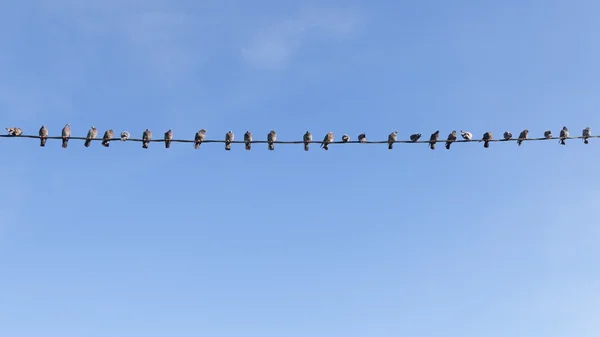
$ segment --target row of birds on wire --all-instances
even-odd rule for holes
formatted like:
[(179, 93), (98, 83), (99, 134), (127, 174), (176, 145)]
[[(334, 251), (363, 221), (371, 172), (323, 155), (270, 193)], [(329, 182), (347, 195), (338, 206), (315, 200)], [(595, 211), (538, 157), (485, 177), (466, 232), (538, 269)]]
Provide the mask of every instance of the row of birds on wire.
[[(50, 137), (45, 124), (40, 128), (37, 136), (31, 135), (23, 135), (23, 130), (18, 127), (6, 128), (9, 137), (16, 137), (39, 138), (41, 147), (45, 147), (47, 139), (62, 139), (62, 147), (67, 148), (70, 138), (85, 140), (84, 146), (88, 148), (93, 140), (100, 140), (102, 146), (109, 147), (111, 141), (117, 140), (126, 141), (142, 141), (142, 148), (147, 149), (150, 142), (164, 142), (166, 148), (170, 148), (171, 142), (193, 142), (195, 150), (199, 148), (202, 143), (209, 142), (225, 142), (225, 150), (231, 150), (231, 143), (245, 143), (245, 150), (251, 150), (251, 143), (267, 143), (269, 150), (275, 150), (275, 143), (285, 143), (290, 144), (303, 143), (305, 152), (309, 150), (309, 143), (319, 143), (318, 141), (313, 142), (313, 135), (307, 130), (302, 141), (277, 142), (277, 134), (273, 129), (267, 134), (267, 141), (255, 141), (250, 131), (245, 132), (243, 141), (234, 141), (235, 137), (232, 131), (226, 132), (224, 140), (206, 140), (206, 129), (197, 130), (193, 141), (187, 140), (174, 140), (172, 130), (165, 131), (163, 139), (153, 139), (152, 131), (144, 129), (141, 139), (132, 139), (128, 131), (121, 132), (120, 137), (116, 139), (112, 129), (106, 130), (102, 138), (97, 138), (99, 132), (93, 125), (89, 130), (86, 137), (72, 137), (70, 124), (65, 124), (60, 137)], [(320, 143), (321, 148), (328, 150), (331, 143), (387, 143), (390, 150), (393, 148), (393, 144), (398, 142), (405, 143), (428, 143), (430, 149), (434, 150), (437, 142), (439, 142), (439, 129), (430, 135), (429, 141), (420, 141), (421, 137), (419, 133), (410, 135), (409, 140), (397, 140), (398, 131), (394, 131), (388, 135), (387, 141), (367, 141), (366, 134), (362, 133), (357, 137), (357, 141), (352, 141), (348, 135), (344, 134), (340, 141), (335, 141), (334, 132), (328, 132)], [(526, 129), (520, 132), (518, 138), (514, 139), (512, 133), (508, 131), (504, 132), (502, 139), (494, 140), (492, 132), (484, 132), (482, 139), (474, 139), (472, 132), (460, 131), (460, 136), (464, 139), (459, 141), (457, 130), (452, 131), (448, 136), (445, 142), (445, 147), (449, 150), (453, 142), (468, 142), (473, 141), (484, 142), (484, 148), (488, 148), (490, 142), (515, 140), (520, 147), (524, 140), (542, 140), (554, 138), (550, 130), (544, 131), (544, 138), (529, 138), (529, 130)], [(592, 136), (589, 126), (582, 130), (581, 137), (570, 137), (568, 129), (565, 125), (560, 131), (558, 139), (561, 145), (566, 145), (565, 139), (581, 138), (586, 145), (589, 138), (597, 138), (597, 136)]]

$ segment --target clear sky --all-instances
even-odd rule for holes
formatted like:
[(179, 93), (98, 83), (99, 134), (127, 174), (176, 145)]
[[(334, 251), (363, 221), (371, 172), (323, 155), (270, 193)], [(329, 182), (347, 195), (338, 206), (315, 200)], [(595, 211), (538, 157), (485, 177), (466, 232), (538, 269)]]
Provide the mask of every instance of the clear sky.
[[(73, 139), (65, 151), (56, 139), (41, 148), (37, 139), (0, 139), (2, 190), (0, 220), (0, 337), (184, 336), (241, 337), (487, 336), (592, 337), (600, 336), (600, 248), (598, 158), (600, 140), (594, 139), (587, 146), (575, 139), (560, 147), (556, 142), (492, 143), (488, 150), (477, 142), (429, 151), (426, 144), (397, 144), (391, 152), (386, 145), (335, 145), (325, 152), (314, 145), (305, 153), (300, 145), (277, 145), (274, 152), (257, 143), (249, 153), (237, 144), (227, 153), (221, 144), (205, 144), (197, 151), (192, 144), (174, 144), (168, 151), (160, 142), (143, 151), (140, 143), (113, 143), (108, 150), (95, 141), (89, 149)], [(101, 130), (129, 131), (138, 138), (147, 127), (158, 137), (171, 128), (176, 138), (192, 139), (197, 129), (206, 128), (208, 138), (221, 139), (231, 129), (239, 140), (248, 129), (260, 140), (273, 128), (282, 140), (299, 140), (308, 129), (320, 140), (328, 131), (383, 140), (396, 129), (401, 140), (418, 131), (427, 137), (438, 128), (443, 139), (453, 130), (469, 130), (477, 137), (490, 130), (498, 138), (506, 129), (516, 134), (527, 127), (536, 138), (549, 128), (556, 135), (564, 124), (577, 136), (587, 125), (600, 135), (600, 2), (592, 0), (528, 1), (238, 1), (28, 0), (0, 2), (0, 127), (17, 126), (34, 135), (43, 123), (54, 137), (69, 122), (75, 135), (84, 136), (92, 124)]]

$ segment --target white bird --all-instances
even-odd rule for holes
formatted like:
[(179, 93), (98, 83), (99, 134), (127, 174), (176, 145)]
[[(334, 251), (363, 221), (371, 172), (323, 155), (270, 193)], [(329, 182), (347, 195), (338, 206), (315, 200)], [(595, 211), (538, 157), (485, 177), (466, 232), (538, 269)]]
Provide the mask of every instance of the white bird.
[(463, 139), (466, 139), (464, 140), (470, 141), (472, 138), (472, 133), (463, 131), (461, 130), (460, 132)]
[(120, 140), (124, 142), (128, 139), (129, 139), (130, 135), (131, 134), (127, 131), (122, 131), (124, 132), (121, 132), (120, 136)]

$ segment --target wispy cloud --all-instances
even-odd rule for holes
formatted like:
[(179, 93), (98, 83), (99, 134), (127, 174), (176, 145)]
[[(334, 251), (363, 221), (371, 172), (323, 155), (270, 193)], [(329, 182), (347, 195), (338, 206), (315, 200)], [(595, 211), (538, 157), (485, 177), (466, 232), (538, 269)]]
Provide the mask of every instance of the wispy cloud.
[(298, 16), (284, 19), (262, 27), (250, 39), (247, 45), (243, 48), (241, 53), (244, 60), (252, 67), (272, 69), (281, 69), (288, 65), (292, 57), (301, 47), (310, 43), (310, 39), (331, 39), (336, 40), (350, 38), (360, 29), (361, 18), (357, 11), (344, 9), (321, 9), (313, 8), (304, 11)]

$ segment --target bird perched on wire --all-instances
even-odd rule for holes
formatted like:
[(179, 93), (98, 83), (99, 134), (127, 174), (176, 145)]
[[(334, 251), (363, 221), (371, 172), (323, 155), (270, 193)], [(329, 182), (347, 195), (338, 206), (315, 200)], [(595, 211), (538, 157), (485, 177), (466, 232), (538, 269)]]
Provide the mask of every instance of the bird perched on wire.
[(585, 127), (587, 128), (583, 129), (582, 134), (584, 144), (588, 144), (588, 139), (591, 135), (591, 131), (589, 127)]
[(142, 136), (142, 148), (147, 149), (148, 149), (149, 143), (152, 138), (152, 133), (149, 129), (145, 129)]
[(492, 140), (492, 132), (485, 132), (482, 138), (482, 139), (484, 142), (484, 148), (488, 148), (490, 140)]
[(309, 131), (305, 131), (307, 132), (303, 135), (304, 149), (305, 151), (309, 151), (309, 145), (313, 138), (311, 133)]
[(102, 145), (105, 147), (109, 147), (110, 143), (110, 140), (113, 138), (114, 134), (112, 129), (109, 129), (104, 133), (103, 138), (101, 145)]
[(244, 135), (245, 149), (249, 151), (251, 150), (252, 134), (250, 131), (247, 131)]
[(13, 127), (9, 128), (6, 128), (7, 131), (10, 136), (18, 136), (22, 135), (22, 129), (17, 127)]
[(350, 137), (346, 134), (345, 133), (342, 137), (342, 141), (345, 143), (349, 142), (350, 141)]
[(125, 142), (128, 138), (129, 140), (130, 134), (128, 131), (123, 131), (124, 132), (121, 132), (120, 136), (120, 140), (123, 142)]
[(274, 130), (271, 130), (268, 135), (267, 139), (268, 145), (268, 149), (270, 150), (274, 150), (274, 142), (275, 142), (277, 138), (277, 134), (276, 133)]
[(332, 132), (328, 132), (325, 136), (320, 146), (321, 147), (325, 150), (328, 150), (328, 145), (332, 142), (334, 141), (334, 133)]
[(547, 139), (551, 139), (552, 137), (552, 132), (549, 130), (548, 130), (544, 132), (544, 137)]
[(388, 148), (389, 150), (393, 149), (393, 145), (396, 141), (397, 140), (397, 136), (398, 132), (397, 131), (393, 131), (393, 132), (389, 134), (388, 139)]
[(412, 142), (416, 142), (420, 139), (421, 135), (420, 133), (416, 133), (418, 134), (414, 134), (410, 135), (410, 139)]
[(170, 148), (170, 145), (172, 141), (173, 137), (173, 133), (171, 129), (169, 129), (166, 133), (165, 131), (164, 138), (165, 144), (165, 148)]
[(225, 139), (225, 150), (230, 151), (231, 149), (231, 144), (234, 140), (234, 135), (232, 131), (231, 130), (226, 134)]
[(505, 141), (508, 140), (512, 139), (512, 133), (508, 131), (505, 131), (503, 135)]
[(48, 131), (44, 124), (42, 126), (39, 131), (40, 142), (40, 146), (43, 147), (45, 146), (48, 135)]
[(366, 143), (367, 140), (366, 135), (367, 134), (363, 133), (359, 135), (358, 136), (358, 141), (361, 143)]
[(431, 150), (435, 150), (435, 145), (439, 138), (439, 130), (435, 131), (430, 137), (429, 146)]
[(560, 144), (562, 145), (566, 145), (565, 141), (569, 136), (569, 132), (566, 126), (563, 126), (562, 130), (560, 132)]
[(529, 130), (526, 129), (521, 132), (517, 141), (517, 145), (520, 147), (523, 141), (524, 140), (528, 139), (528, 134)]
[(447, 141), (445, 145), (446, 149), (448, 149), (449, 150), (452, 143), (457, 140), (457, 134), (456, 130), (453, 130), (448, 136)]
[(466, 141), (471, 141), (472, 139), (472, 133), (463, 131), (461, 129), (460, 133), (463, 139), (468, 140)]
[(66, 124), (62, 130), (61, 136), (62, 140), (62, 148), (67, 148), (68, 142), (70, 138), (71, 134), (70, 124)]
[(201, 144), (205, 139), (206, 130), (204, 129), (200, 129), (195, 135), (194, 144), (194, 148), (197, 149), (199, 148)]
[(91, 127), (87, 134), (85, 143), (84, 144), (85, 147), (89, 147), (91, 143), (92, 139), (96, 138), (98, 133), (97, 128), (96, 130), (95, 126), (91, 126)]

